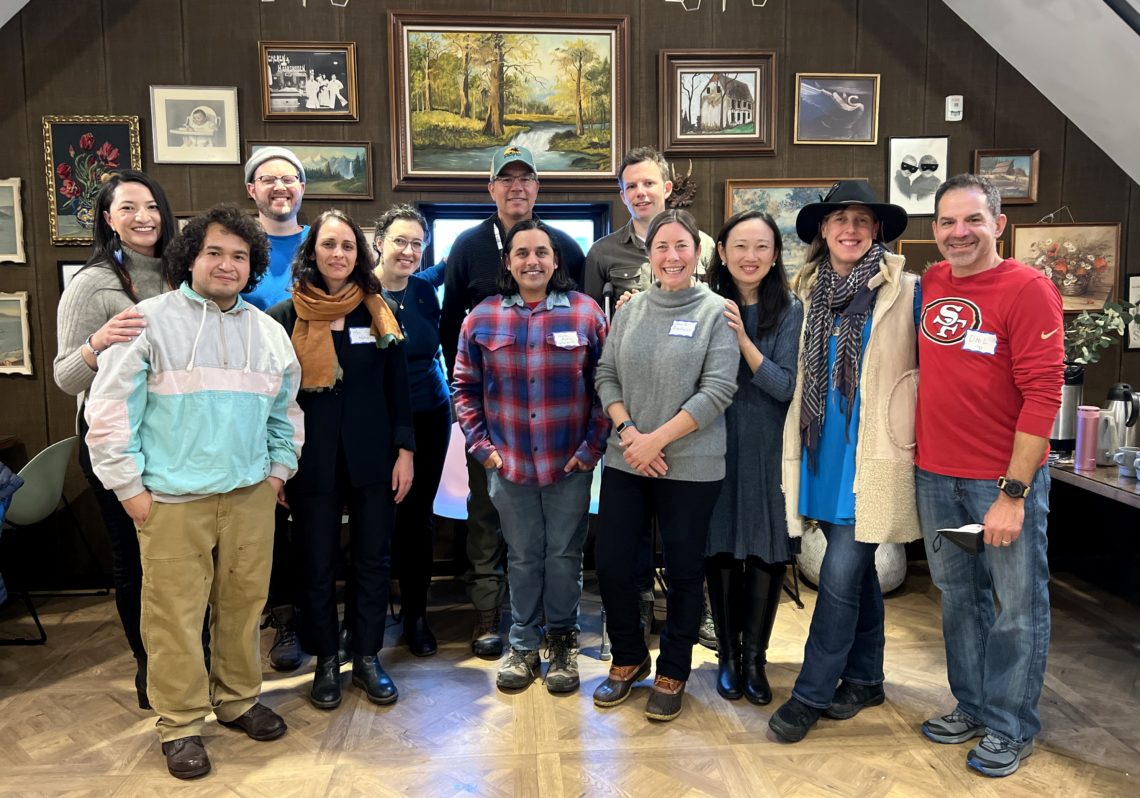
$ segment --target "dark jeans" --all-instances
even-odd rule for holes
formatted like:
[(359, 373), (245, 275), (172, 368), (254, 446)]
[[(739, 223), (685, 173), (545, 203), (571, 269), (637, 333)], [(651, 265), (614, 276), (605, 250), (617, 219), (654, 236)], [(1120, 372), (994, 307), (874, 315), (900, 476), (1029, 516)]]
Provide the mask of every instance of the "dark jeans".
[(840, 679), (863, 685), (877, 685), (883, 683), (884, 631), (884, 604), (874, 560), (878, 544), (856, 542), (853, 527), (821, 523), (820, 528), (828, 541), (820, 573), (817, 600), (805, 646), (803, 665), (792, 692), (793, 697), (812, 707), (824, 709), (830, 706)]
[(85, 440), (88, 427), (81, 411), (79, 433), (80, 437), (79, 462), (97, 501), (110, 538), (112, 561), (112, 574), (117, 610), (129, 645), (136, 659), (144, 659), (146, 655), (140, 631), (142, 570), (137, 532), (134, 524), (113, 492), (104, 487), (92, 469), (89, 450)]
[(505, 572), (506, 548), (502, 534), (497, 510), (489, 497), (486, 468), (468, 453), (466, 457), (469, 486), (469, 493), (467, 501), (467, 527), (466, 550), (470, 566), (466, 575), (469, 599), (476, 609), (485, 611), (500, 608), (505, 590)]
[(396, 519), (392, 542), (392, 569), (399, 581), (402, 611), (405, 618), (414, 618), (424, 615), (427, 605), (427, 595), (431, 580), (433, 559), (433, 504), (441, 479), (451, 431), (450, 404), (444, 403), (439, 408), (413, 414), (416, 449), (414, 457), (414, 478), (410, 492), (396, 508)]
[(665, 563), (668, 573), (667, 616), (661, 639), (656, 674), (687, 681), (691, 668), (692, 648), (695, 644), (703, 610), (704, 555), (709, 519), (721, 487), (721, 481), (695, 482), (639, 476), (608, 467), (603, 470), (596, 549), (596, 567), (612, 645), (614, 666), (637, 665), (647, 657), (648, 651), (640, 626), (638, 578), (636, 555), (646, 527), (656, 513), (659, 522)]

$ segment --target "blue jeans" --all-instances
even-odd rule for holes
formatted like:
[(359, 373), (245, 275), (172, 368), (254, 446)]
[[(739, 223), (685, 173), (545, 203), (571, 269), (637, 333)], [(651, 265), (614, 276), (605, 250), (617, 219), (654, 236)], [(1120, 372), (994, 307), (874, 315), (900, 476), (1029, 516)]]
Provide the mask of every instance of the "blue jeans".
[(578, 631), (578, 614), (582, 588), (582, 561), (587, 526), (581, 522), (589, 507), (592, 472), (575, 472), (545, 487), (521, 485), (505, 479), (496, 471), (488, 471), (488, 493), (498, 512), (507, 551), (510, 604), (513, 622), (509, 634), (511, 648), (536, 651), (541, 643), (540, 614), (544, 611), (548, 631), (557, 632)]
[(853, 527), (820, 522), (820, 527), (828, 542), (820, 572), (818, 596), (804, 653), (803, 665), (792, 692), (793, 697), (813, 708), (824, 709), (830, 706), (840, 679), (862, 685), (877, 685), (883, 683), (884, 631), (884, 605), (875, 562), (878, 544), (856, 542)]
[[(980, 522), (999, 493), (994, 480), (952, 478), (920, 470), (916, 472), (918, 507), (932, 580), (942, 593), (942, 613), (949, 685), (961, 712), (987, 727), (987, 731), (1010, 743), (1022, 746), (1041, 730), (1038, 703), (1043, 684), (1050, 633), (1049, 571), (1047, 557), (1048, 471), (1044, 466), (1035, 475), (1026, 501), (1022, 533), (1011, 546), (987, 546), (980, 554), (970, 554), (946, 540), (936, 541), (938, 529)], [(995, 594), (1001, 610), (995, 609)]]

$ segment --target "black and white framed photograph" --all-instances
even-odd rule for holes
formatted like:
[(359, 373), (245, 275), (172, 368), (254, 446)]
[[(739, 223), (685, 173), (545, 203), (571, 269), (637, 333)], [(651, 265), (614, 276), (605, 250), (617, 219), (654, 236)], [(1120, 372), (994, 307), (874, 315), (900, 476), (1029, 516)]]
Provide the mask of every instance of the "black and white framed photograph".
[(911, 216), (933, 216), (935, 211), (934, 198), (936, 190), (947, 177), (949, 136), (930, 137), (891, 137), (889, 141), (888, 171), (887, 175), (889, 202), (903, 208)]
[(60, 291), (61, 295), (67, 287), (72, 279), (86, 263), (86, 261), (80, 260), (59, 260), (57, 263)]
[(239, 135), (237, 87), (218, 87), (151, 85), (150, 89), (151, 121), (154, 162), (191, 164), (210, 163), (241, 163), (241, 152)]
[(0, 262), (26, 263), (26, 259), (24, 246), (21, 189), (21, 178), (16, 178), (0, 179)]
[(358, 112), (356, 60), (356, 46), (354, 42), (305, 42), (259, 41), (259, 60), (263, 119), (270, 121), (358, 121)]
[(30, 331), (28, 317), (28, 292), (15, 292), (11, 293), (0, 293), (0, 374), (33, 374), (30, 347)]
[[(1131, 350), (1140, 350), (1140, 321), (1133, 321), (1128, 325), (1127, 334), (1125, 340), (1126, 349)], [(1140, 309), (1140, 275), (1132, 275), (1128, 277), (1128, 300)]]

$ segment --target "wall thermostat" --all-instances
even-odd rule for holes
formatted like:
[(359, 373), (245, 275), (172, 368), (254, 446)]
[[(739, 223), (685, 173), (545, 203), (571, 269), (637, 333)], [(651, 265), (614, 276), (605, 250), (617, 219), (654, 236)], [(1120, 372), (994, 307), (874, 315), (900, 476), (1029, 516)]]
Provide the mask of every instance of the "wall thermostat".
[(945, 98), (945, 121), (952, 122), (961, 121), (963, 118), (963, 95), (950, 95)]

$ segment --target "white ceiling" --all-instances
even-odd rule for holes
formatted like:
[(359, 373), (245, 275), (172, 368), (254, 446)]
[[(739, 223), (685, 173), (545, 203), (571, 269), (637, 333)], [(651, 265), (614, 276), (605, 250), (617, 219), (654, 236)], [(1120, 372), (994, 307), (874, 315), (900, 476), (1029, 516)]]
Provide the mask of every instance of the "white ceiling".
[(4, 25), (27, 4), (28, 0), (0, 0), (0, 28)]

